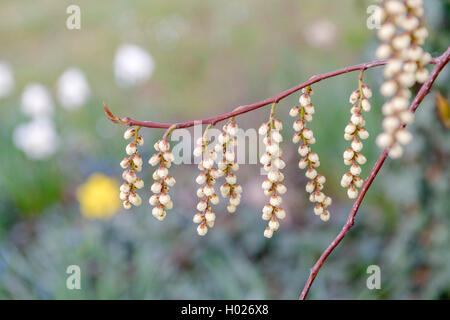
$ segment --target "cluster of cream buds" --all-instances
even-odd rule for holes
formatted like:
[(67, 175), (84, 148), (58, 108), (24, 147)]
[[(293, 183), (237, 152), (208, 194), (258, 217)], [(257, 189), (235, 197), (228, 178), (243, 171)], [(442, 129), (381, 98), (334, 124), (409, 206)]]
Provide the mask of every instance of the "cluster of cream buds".
[(361, 82), (360, 87), (361, 89), (356, 90), (350, 95), (349, 102), (353, 105), (351, 109), (351, 119), (345, 128), (344, 139), (351, 142), (351, 147), (344, 151), (343, 156), (345, 165), (350, 166), (350, 171), (344, 174), (341, 180), (341, 186), (348, 189), (347, 194), (350, 199), (356, 198), (358, 194), (358, 189), (363, 185), (363, 180), (360, 176), (361, 172), (361, 165), (365, 164), (367, 161), (366, 157), (362, 154), (363, 143), (359, 140), (366, 140), (369, 136), (368, 131), (364, 128), (365, 122), (362, 111), (369, 112), (371, 107), (369, 100), (369, 98), (373, 95), (369, 87)]
[(203, 155), (203, 160), (198, 164), (198, 169), (202, 171), (197, 177), (196, 181), (199, 185), (203, 185), (197, 191), (197, 197), (202, 199), (198, 202), (197, 207), (198, 213), (194, 215), (193, 222), (199, 224), (197, 228), (197, 232), (200, 236), (204, 236), (208, 232), (208, 228), (212, 228), (214, 225), (216, 216), (212, 210), (212, 205), (216, 205), (219, 203), (219, 199), (215, 191), (214, 186), (216, 179), (223, 175), (223, 172), (213, 167), (214, 163), (217, 158), (217, 153), (213, 150), (215, 149), (209, 150), (208, 145), (209, 142), (208, 135), (209, 126), (206, 130), (202, 138), (198, 139), (196, 148), (194, 150), (194, 156), (198, 157)]
[(120, 198), (123, 202), (123, 207), (126, 209), (130, 209), (132, 205), (138, 206), (141, 205), (142, 201), (141, 197), (135, 191), (144, 187), (144, 183), (142, 179), (137, 177), (136, 172), (142, 171), (143, 162), (141, 156), (137, 154), (138, 151), (137, 146), (141, 146), (145, 143), (143, 137), (138, 133), (139, 129), (133, 128), (128, 128), (124, 134), (124, 139), (127, 140), (134, 138), (135, 139), (126, 146), (126, 152), (129, 157), (124, 158), (119, 165), (124, 169), (122, 176), (125, 181), (127, 181), (120, 186)]
[(298, 153), (302, 157), (299, 162), (299, 169), (306, 169), (305, 175), (309, 180), (306, 186), (306, 190), (310, 195), (309, 200), (316, 204), (314, 208), (314, 213), (320, 216), (321, 220), (328, 221), (330, 217), (330, 213), (326, 208), (330, 205), (332, 201), (330, 197), (325, 195), (321, 190), (323, 189), (326, 178), (317, 172), (316, 168), (320, 166), (319, 157), (317, 153), (311, 151), (310, 144), (314, 144), (316, 141), (313, 135), (313, 131), (305, 126), (306, 122), (310, 122), (315, 111), (311, 101), (310, 95), (313, 93), (310, 87), (302, 89), (302, 94), (299, 99), (300, 106), (294, 106), (290, 111), (290, 116), (299, 118), (294, 122), (293, 127), (295, 131), (293, 138), (293, 143), (301, 143), (298, 149)]
[(411, 134), (403, 128), (399, 128), (401, 123), (409, 124), (414, 120), (413, 113), (408, 110), (411, 94), (409, 90), (416, 82), (422, 83), (428, 78), (428, 72), (425, 66), (431, 61), (431, 55), (422, 49), (421, 45), (423, 45), (428, 35), (428, 31), (424, 26), (423, 0), (383, 0), (381, 4), (381, 12), (383, 23), (378, 32), (378, 37), (382, 42), (376, 52), (377, 57), (382, 59), (390, 58), (384, 69), (384, 76), (386, 80), (380, 88), (381, 93), (390, 99), (382, 106), (382, 112), (384, 116), (383, 125), (383, 132), (376, 138), (377, 145), (382, 148), (390, 147), (389, 155), (393, 158), (399, 158), (403, 152), (402, 146), (408, 143), (412, 138)]
[(169, 194), (169, 188), (175, 185), (176, 182), (174, 178), (170, 175), (168, 170), (174, 160), (174, 156), (170, 150), (170, 144), (165, 137), (154, 144), (154, 148), (157, 152), (149, 159), (149, 163), (152, 167), (159, 165), (157, 169), (154, 172), (152, 177), (154, 181), (151, 187), (152, 195), (149, 200), (150, 205), (153, 206), (152, 215), (157, 219), (161, 221), (166, 217), (166, 210), (172, 209), (173, 203)]
[(230, 197), (227, 207), (228, 212), (233, 213), (235, 212), (241, 200), (242, 187), (237, 182), (237, 178), (235, 173), (239, 168), (234, 150), (237, 145), (237, 138), (238, 126), (233, 120), (223, 126), (223, 132), (218, 137), (218, 142), (215, 146), (215, 150), (217, 153), (222, 152), (223, 158), (218, 163), (219, 176), (225, 176), (226, 181), (220, 188), (221, 193), (223, 198)]
[(283, 139), (280, 133), (282, 129), (282, 124), (280, 120), (273, 117), (273, 113), (272, 111), (270, 121), (262, 124), (259, 129), (259, 134), (265, 136), (263, 140), (266, 147), (265, 153), (261, 156), (260, 161), (267, 173), (267, 177), (262, 184), (262, 188), (266, 196), (270, 197), (269, 203), (264, 206), (262, 210), (262, 218), (269, 221), (264, 233), (264, 237), (271, 238), (273, 234), (279, 227), (279, 223), (278, 219), (284, 219), (286, 215), (285, 211), (281, 207), (282, 199), (280, 195), (284, 194), (287, 190), (286, 186), (281, 182), (284, 180), (284, 175), (279, 171), (285, 167), (285, 163), (282, 159), (282, 150), (279, 146)]

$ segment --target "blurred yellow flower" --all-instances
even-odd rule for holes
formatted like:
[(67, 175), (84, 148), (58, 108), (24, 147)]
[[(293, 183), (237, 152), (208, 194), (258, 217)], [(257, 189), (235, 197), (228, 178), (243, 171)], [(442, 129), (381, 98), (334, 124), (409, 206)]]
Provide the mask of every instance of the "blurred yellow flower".
[(77, 192), (77, 198), (80, 203), (81, 212), (86, 218), (93, 219), (111, 219), (119, 209), (121, 205), (119, 198), (119, 185), (116, 180), (100, 173), (93, 173), (84, 184), (78, 187)]

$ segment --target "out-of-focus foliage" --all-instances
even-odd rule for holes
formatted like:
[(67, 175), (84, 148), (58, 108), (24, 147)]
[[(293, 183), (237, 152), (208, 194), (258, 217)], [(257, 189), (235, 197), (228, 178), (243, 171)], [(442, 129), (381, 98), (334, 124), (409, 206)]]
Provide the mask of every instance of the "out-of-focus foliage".
[[(315, 120), (312, 125), (317, 141), (314, 149), (321, 157), (321, 171), (327, 178), (326, 191), (333, 199), (331, 220), (324, 224), (315, 217), (304, 191), (306, 180), (298, 169), (295, 146), (289, 143), (292, 132), (288, 111), (299, 97), (294, 95), (280, 103), (276, 113), (285, 123), (287, 193), (285, 200), (288, 217), (271, 241), (261, 236), (265, 225), (260, 213), (265, 200), (260, 187), (259, 165), (243, 165), (238, 178), (244, 187), (243, 204), (235, 214), (227, 214), (222, 200), (215, 227), (203, 238), (197, 237), (192, 219), (196, 202), (194, 181), (196, 166), (183, 165), (170, 168), (178, 183), (173, 189), (174, 208), (162, 223), (153, 218), (147, 201), (152, 171), (144, 164), (143, 206), (128, 212), (119, 211), (111, 220), (88, 220), (81, 215), (76, 190), (95, 172), (121, 179), (119, 163), (124, 155), (123, 129), (107, 121), (103, 114), (102, 101), (106, 102), (117, 115), (159, 121), (181, 121), (201, 118), (228, 111), (239, 105), (258, 101), (308, 79), (311, 75), (374, 59), (375, 32), (366, 28), (368, 1), (345, 0), (293, 1), (222, 0), (164, 1), (79, 1), (82, 20), (81, 30), (69, 30), (65, 28), (66, 8), (72, 1), (49, 1), (5, 0), (0, 3), (0, 60), (10, 62), (16, 82), (14, 93), (0, 102), (0, 298), (78, 299), (83, 298), (223, 299), (296, 298), (315, 260), (340, 230), (352, 204), (338, 183), (345, 170), (341, 155), (347, 144), (342, 135), (349, 116), (348, 96), (357, 86), (357, 73), (349, 74), (314, 85)], [(323, 267), (310, 293), (310, 298), (400, 298), (450, 299), (450, 259), (449, 146), (448, 131), (438, 119), (434, 97), (430, 95), (423, 102), (411, 127), (415, 138), (400, 161), (388, 160), (364, 200), (354, 227)], [(45, 160), (32, 160), (13, 146), (14, 128), (30, 119), (20, 113), (20, 94), (28, 83), (39, 82), (47, 86), (55, 97), (59, 75), (72, 66), (83, 70), (90, 85), (91, 97), (84, 107), (72, 111), (56, 106), (52, 116), (60, 141), (56, 154)], [(123, 43), (134, 43), (151, 52), (156, 67), (150, 80), (135, 88), (122, 88), (115, 84), (113, 62), (116, 51)], [(429, 0), (425, 2), (431, 36), (426, 48), (435, 56), (444, 51), (449, 43), (450, 6), (447, 1)], [(366, 72), (365, 80), (373, 89), (372, 110), (366, 118), (370, 136), (364, 147), (368, 163), (362, 167), (365, 178), (379, 153), (373, 141), (380, 129), (382, 99), (377, 89), (381, 81), (380, 68)], [(82, 272), (82, 290), (66, 289), (66, 267), (79, 264)], [(367, 290), (366, 267), (379, 264), (382, 274), (381, 290)], [(267, 117), (268, 108), (238, 118), (240, 128), (258, 127)], [(142, 151), (144, 161), (149, 157), (153, 143), (162, 132), (156, 130), (143, 130), (146, 143)], [(442, 95), (448, 97), (449, 67), (435, 82)]]

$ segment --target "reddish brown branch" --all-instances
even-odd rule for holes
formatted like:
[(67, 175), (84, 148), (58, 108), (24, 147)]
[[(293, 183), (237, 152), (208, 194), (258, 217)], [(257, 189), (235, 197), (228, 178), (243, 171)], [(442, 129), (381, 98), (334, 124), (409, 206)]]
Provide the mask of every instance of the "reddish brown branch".
[[(358, 70), (363, 71), (370, 68), (384, 65), (388, 62), (385, 60), (380, 60), (347, 67), (330, 72), (316, 75), (312, 77), (307, 81), (299, 84), (276, 95), (256, 103), (239, 107), (230, 112), (214, 117), (180, 123), (161, 123), (150, 121), (139, 121), (128, 117), (124, 118), (117, 118), (104, 103), (104, 108), (106, 115), (112, 122), (122, 124), (129, 126), (137, 126), (151, 128), (163, 128), (168, 129), (163, 137), (166, 137), (173, 129), (186, 128), (191, 127), (197, 124), (210, 124), (214, 125), (218, 122), (243, 114), (270, 104), (277, 103), (286, 97), (304, 88), (322, 80)], [(387, 147), (381, 154), (366, 180), (365, 180), (360, 192), (353, 205), (346, 222), (340, 232), (322, 254), (311, 270), (307, 282), (304, 287), (299, 298), (302, 300), (306, 298), (312, 284), (324, 262), (331, 253), (339, 244), (354, 224), (354, 219), (365, 195), (382, 166), (387, 157), (389, 149)], [(410, 106), (410, 110), (414, 112), (418, 107), (424, 98), (430, 91), (432, 85), (439, 74), (448, 62), (450, 58), (450, 46), (440, 57), (434, 58), (429, 62), (436, 65), (428, 78), (421, 88)], [(403, 127), (407, 125), (402, 124)]]
[[(347, 67), (330, 72), (316, 75), (312, 77), (307, 81), (299, 84), (276, 95), (256, 103), (239, 107), (230, 112), (214, 117), (180, 123), (161, 123), (150, 121), (139, 121), (128, 117), (124, 118), (119, 118), (113, 115), (106, 105), (104, 104), (106, 115), (111, 121), (131, 126), (138, 126), (152, 128), (169, 128), (174, 125), (178, 128), (186, 128), (194, 126), (196, 124), (215, 124), (226, 119), (260, 108), (273, 103), (277, 103), (286, 97), (296, 92), (305, 87), (309, 86), (322, 80), (358, 70), (363, 70), (379, 66), (386, 64), (386, 60), (369, 62)], [(436, 63), (436, 57), (430, 63)]]
[[(299, 298), (300, 300), (304, 300), (306, 298), (312, 284), (326, 259), (339, 244), (354, 224), (354, 220), (363, 199), (365, 195), (386, 159), (387, 158), (389, 149), (387, 147), (381, 154), (378, 159), (366, 180), (365, 180), (360, 192), (354, 203), (344, 226), (336, 237), (325, 250), (310, 271), (308, 279), (303, 289)], [(411, 104), (409, 109), (414, 113), (425, 97), (430, 91), (433, 84), (438, 75), (449, 61), (450, 57), (450, 46), (441, 56), (435, 59), (435, 66), (426, 81), (421, 87)], [(403, 124), (400, 126), (404, 127), (407, 125)]]

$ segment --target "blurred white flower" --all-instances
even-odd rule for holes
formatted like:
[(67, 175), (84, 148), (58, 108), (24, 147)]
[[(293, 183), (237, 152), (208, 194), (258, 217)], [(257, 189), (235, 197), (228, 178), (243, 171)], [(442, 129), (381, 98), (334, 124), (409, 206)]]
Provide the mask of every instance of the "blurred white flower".
[(137, 45), (129, 44), (124, 44), (117, 50), (114, 62), (114, 70), (116, 81), (119, 86), (126, 87), (135, 86), (142, 83), (150, 78), (154, 70), (155, 65), (153, 57), (146, 51)]
[(336, 42), (337, 38), (337, 30), (336, 26), (333, 22), (329, 20), (324, 19), (320, 20), (314, 22), (307, 27), (304, 31), (304, 36), (306, 41), (311, 47), (320, 48), (329, 48), (333, 46)]
[(0, 61), (0, 98), (3, 98), (7, 96), (11, 93), (14, 88), (14, 79), (12, 70), (9, 64), (5, 63), (7, 62)]
[(59, 143), (59, 138), (52, 122), (48, 117), (37, 117), (30, 122), (22, 124), (15, 128), (13, 135), (13, 142), (16, 147), (24, 152), (30, 158), (36, 160), (43, 160), (49, 157), (57, 150)]
[(21, 109), (24, 114), (33, 117), (46, 116), (52, 113), (54, 105), (51, 95), (47, 88), (41, 84), (33, 83), (26, 86), (22, 94), (21, 101)]
[(86, 78), (84, 74), (80, 69), (76, 68), (70, 68), (64, 72), (61, 76), (58, 81), (58, 89), (57, 94), (59, 103), (67, 110), (73, 110), (77, 109), (81, 107), (85, 104), (89, 97), (91, 92)]

